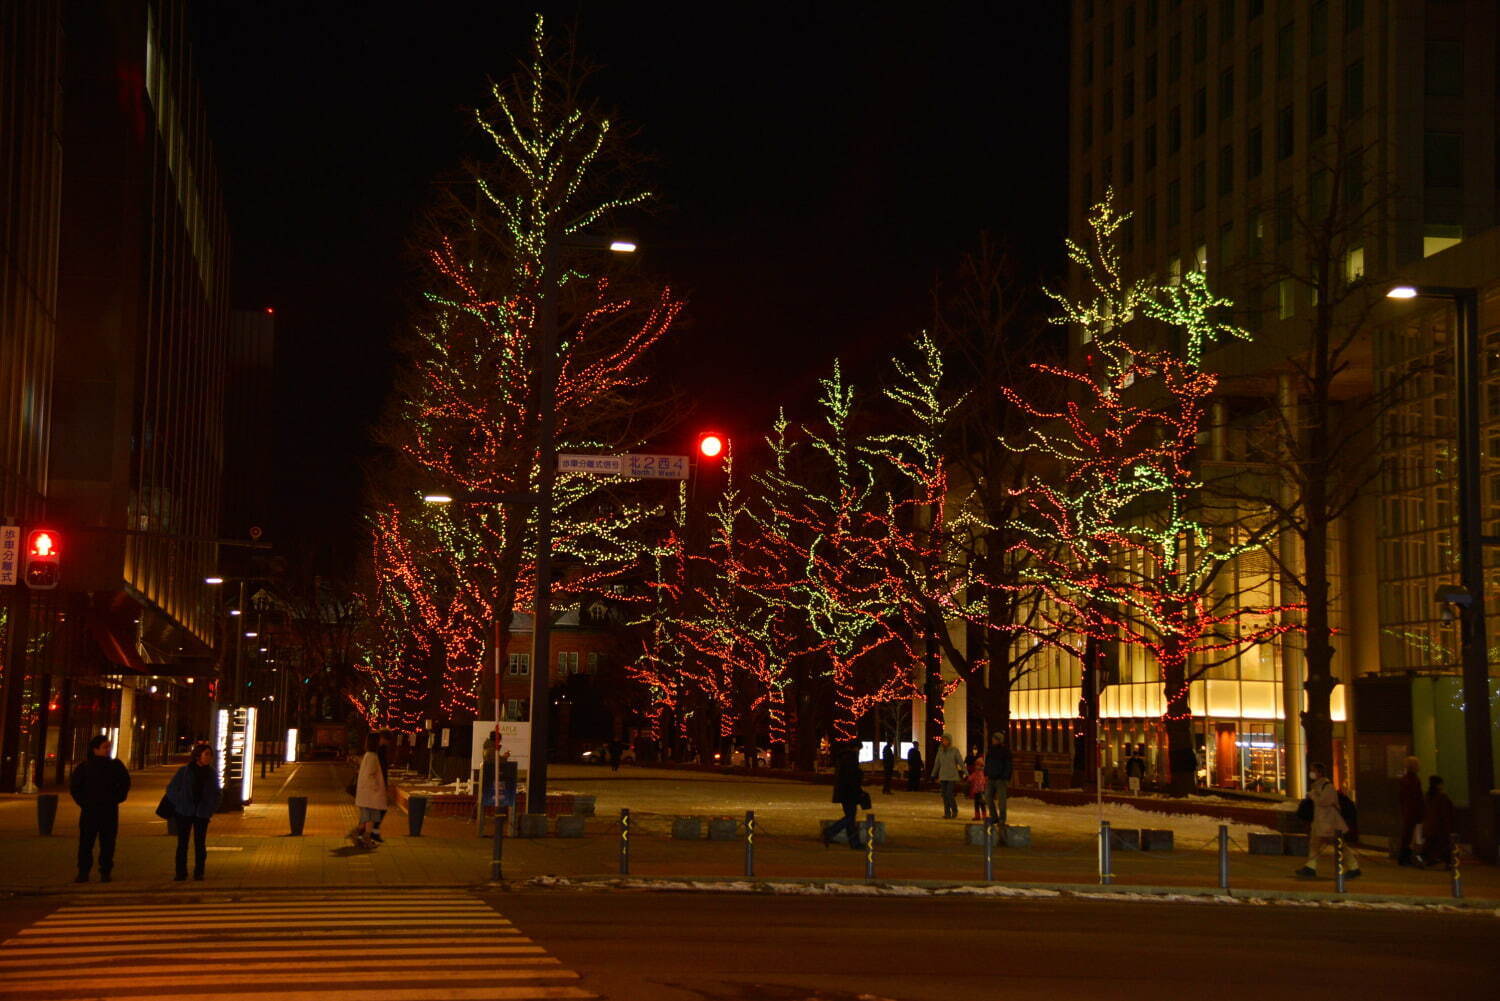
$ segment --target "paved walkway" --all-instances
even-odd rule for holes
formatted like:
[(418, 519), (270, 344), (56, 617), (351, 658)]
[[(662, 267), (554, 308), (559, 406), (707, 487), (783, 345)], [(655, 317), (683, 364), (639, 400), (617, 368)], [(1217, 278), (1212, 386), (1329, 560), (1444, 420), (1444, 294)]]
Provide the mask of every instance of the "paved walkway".
[[(620, 872), (619, 810), (631, 808), (630, 875), (678, 879), (742, 877), (745, 860), (744, 838), (721, 842), (671, 839), (671, 820), (678, 815), (743, 818), (746, 809), (756, 810), (755, 875), (762, 879), (864, 879), (866, 853), (837, 846), (825, 850), (817, 837), (819, 820), (837, 815), (826, 785), (695, 772), (626, 768), (617, 773), (589, 766), (559, 766), (551, 771), (552, 788), (597, 796), (597, 812), (582, 839), (505, 839), (504, 877), (513, 880), (537, 876), (598, 877)], [(341, 764), (312, 762), (286, 766), (257, 782), (256, 801), (241, 814), (219, 814), (209, 828), (208, 888), (470, 886), (489, 878), (491, 841), (479, 838), (472, 820), (430, 816), (419, 839), (407, 836), (407, 817), (395, 811), (385, 821), (386, 844), (371, 852), (356, 851), (341, 838), (356, 818), (352, 802), (343, 790), (351, 771)], [(175, 842), (152, 812), (173, 769), (159, 768), (137, 773), (130, 800), (124, 805), (113, 885), (73, 886), (77, 809), (64, 797), (52, 838), (37, 837), (33, 798), (0, 798), (0, 850), (10, 862), (0, 874), (0, 890), (60, 892), (170, 889)], [(878, 880), (982, 881), (983, 849), (964, 843), (965, 820), (943, 821), (937, 794), (899, 792), (886, 797), (875, 788), (873, 812), (888, 825), (889, 842), (876, 850)], [(1059, 807), (1016, 796), (1011, 802), (1010, 823), (1031, 826), (1031, 848), (995, 850), (995, 877), (1004, 883), (1097, 883), (1097, 813), (1093, 807)], [(1216, 819), (1168, 816), (1107, 804), (1104, 815), (1116, 828), (1166, 828), (1176, 832), (1175, 851), (1114, 853), (1116, 884), (1207, 888), (1217, 885)], [(1302, 882), (1290, 876), (1300, 858), (1250, 855), (1243, 849), (1251, 827), (1232, 827), (1231, 884), (1236, 889), (1332, 891), (1331, 860), (1324, 857), (1322, 881)], [(1348, 882), (1350, 894), (1447, 897), (1451, 886), (1447, 872), (1396, 867), (1380, 851), (1365, 851), (1363, 879)], [(1466, 896), (1500, 900), (1500, 871), (1472, 864), (1463, 871)], [(304, 837), (288, 837), (286, 798), (307, 795), (310, 804)]]

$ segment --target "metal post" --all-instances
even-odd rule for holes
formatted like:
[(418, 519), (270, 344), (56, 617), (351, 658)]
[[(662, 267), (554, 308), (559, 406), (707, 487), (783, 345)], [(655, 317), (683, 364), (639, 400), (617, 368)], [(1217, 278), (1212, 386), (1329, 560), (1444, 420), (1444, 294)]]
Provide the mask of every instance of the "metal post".
[(1457, 844), (1453, 844), (1450, 854), (1451, 886), (1452, 897), (1456, 899), (1463, 899), (1462, 881), (1460, 869), (1460, 854)]
[(556, 472), (556, 351), (558, 316), (558, 242), (561, 236), (554, 232), (542, 233), (543, 249), (539, 279), (541, 286), (537, 316), (535, 345), (538, 361), (538, 410), (537, 551), (535, 563), (535, 596), (533, 612), (533, 643), (535, 655), (531, 679), (531, 705), (530, 756), (527, 800), (529, 813), (545, 813), (550, 693), (551, 564), (553, 496)]
[(984, 880), (989, 881), (994, 880), (993, 867), (994, 836), (996, 828), (995, 818), (986, 818), (984, 829)]
[[(866, 817), (866, 867), (865, 878), (871, 880), (875, 879), (875, 826), (876, 822), (874, 813), (868, 813)], [(852, 832), (852, 836), (857, 836), (857, 824), (856, 831)]]
[(1099, 835), (1099, 881), (1101, 885), (1111, 885), (1113, 880), (1111, 856), (1110, 823), (1106, 820), (1101, 820)]
[(1339, 893), (1345, 893), (1345, 877), (1343, 859), (1343, 841), (1340, 833), (1335, 832), (1334, 837), (1335, 890)]
[(753, 879), (755, 875), (754, 866), (754, 861), (755, 814), (753, 810), (746, 812), (745, 819), (745, 876)]
[(1219, 827), (1218, 846), (1219, 868), (1219, 888), (1226, 892), (1230, 889), (1229, 878), (1229, 826), (1222, 823)]
[(630, 812), (628, 808), (621, 808), (620, 820), (619, 863), (619, 874), (624, 875), (629, 875), (630, 847), (629, 837), (630, 817)]
[[(491, 871), (491, 881), (499, 882), (502, 878), (502, 866), (504, 826), (499, 815), (499, 802), (497, 797), (494, 807), (495, 811), (493, 822)], [(498, 759), (496, 765), (498, 771)], [(478, 798), (482, 799), (482, 795)]]

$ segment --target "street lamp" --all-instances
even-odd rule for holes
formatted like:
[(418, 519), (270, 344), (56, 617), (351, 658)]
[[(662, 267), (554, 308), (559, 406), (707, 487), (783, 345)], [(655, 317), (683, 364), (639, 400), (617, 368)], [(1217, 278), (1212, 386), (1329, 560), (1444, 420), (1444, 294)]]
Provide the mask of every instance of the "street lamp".
[(1455, 378), (1458, 389), (1457, 429), (1459, 497), (1460, 585), (1466, 601), (1449, 600), (1445, 603), (1457, 607), (1460, 627), (1468, 794), (1473, 821), (1475, 854), (1488, 861), (1495, 861), (1495, 806), (1491, 801), (1494, 778), (1490, 730), (1488, 654), (1484, 607), (1484, 546), (1500, 543), (1500, 539), (1483, 535), (1481, 456), (1480, 351), (1478, 324), (1478, 289), (1470, 287), (1396, 285), (1387, 292), (1388, 298), (1400, 300), (1422, 298), (1449, 301), (1456, 311)]

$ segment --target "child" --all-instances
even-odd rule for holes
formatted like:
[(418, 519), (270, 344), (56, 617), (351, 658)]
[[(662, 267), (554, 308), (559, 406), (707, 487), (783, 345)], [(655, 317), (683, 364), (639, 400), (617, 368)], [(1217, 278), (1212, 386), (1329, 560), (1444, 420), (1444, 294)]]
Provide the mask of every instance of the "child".
[(982, 821), (985, 817), (985, 797), (987, 781), (984, 772), (984, 757), (976, 757), (971, 761), (966, 779), (966, 789), (973, 799), (974, 805), (973, 821)]

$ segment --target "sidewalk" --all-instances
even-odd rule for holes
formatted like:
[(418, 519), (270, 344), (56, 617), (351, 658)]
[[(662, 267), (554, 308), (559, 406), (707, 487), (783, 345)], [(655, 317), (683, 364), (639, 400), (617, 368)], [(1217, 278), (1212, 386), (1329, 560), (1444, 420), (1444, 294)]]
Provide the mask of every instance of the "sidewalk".
[[(680, 815), (744, 817), (746, 809), (756, 810), (755, 866), (757, 879), (864, 880), (866, 855), (839, 845), (824, 849), (818, 838), (818, 819), (837, 816), (828, 787), (792, 781), (634, 768), (613, 772), (590, 766), (554, 766), (550, 787), (598, 797), (583, 839), (505, 839), (504, 876), (511, 881), (546, 875), (578, 879), (619, 874), (619, 810), (631, 809), (630, 875), (677, 880), (742, 878), (744, 870), (744, 838), (723, 842), (673, 840), (670, 835), (671, 818)], [(356, 819), (352, 800), (342, 791), (351, 771), (343, 764), (308, 762), (287, 766), (256, 782), (256, 801), (241, 814), (220, 814), (209, 827), (208, 887), (213, 890), (294, 887), (475, 885), (489, 879), (491, 840), (478, 838), (473, 820), (428, 816), (421, 838), (408, 837), (407, 816), (394, 810), (383, 825), (387, 843), (371, 853), (355, 851), (341, 837)], [(888, 824), (889, 842), (876, 850), (876, 874), (879, 881), (982, 882), (983, 849), (963, 843), (965, 819), (945, 821), (935, 792), (883, 794), (872, 788), (873, 814)], [(1032, 848), (995, 850), (994, 866), (997, 883), (1097, 885), (1097, 810), (1092, 806), (1058, 806), (1013, 796), (1008, 822), (1031, 827)], [(1176, 832), (1172, 852), (1115, 851), (1112, 865), (1117, 886), (1213, 888), (1217, 886), (1217, 819), (1151, 813), (1128, 806), (1106, 804), (1104, 815), (1115, 828), (1163, 828)], [(40, 892), (105, 890), (98, 883), (74, 887), (77, 809), (63, 796), (52, 838), (36, 836), (34, 799), (19, 797), (0, 800), (0, 850), (10, 862), (0, 876), (0, 891)], [(173, 768), (156, 768), (135, 774), (131, 797), (122, 809), (113, 889), (170, 888), (175, 844), (153, 812)], [(1247, 855), (1248, 825), (1232, 825), (1231, 886), (1238, 891), (1332, 892), (1332, 860), (1324, 856), (1321, 880), (1304, 882), (1290, 876), (1300, 858)], [(1384, 895), (1445, 898), (1451, 891), (1447, 872), (1396, 867), (1381, 851), (1361, 851), (1364, 878), (1347, 883), (1350, 896)], [(1462, 871), (1466, 897), (1500, 901), (1500, 871), (1471, 864)], [(310, 806), (303, 838), (288, 837), (286, 798), (307, 795)]]

